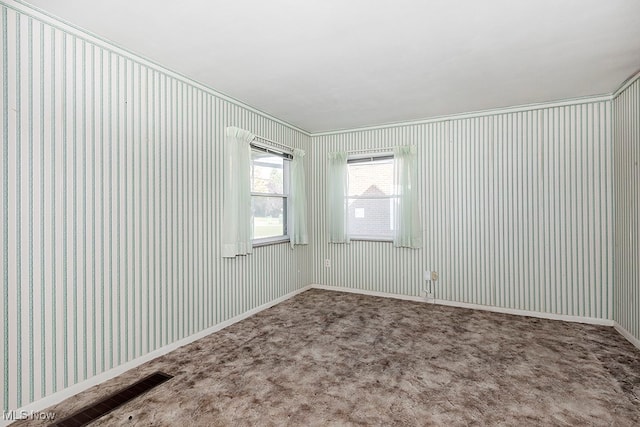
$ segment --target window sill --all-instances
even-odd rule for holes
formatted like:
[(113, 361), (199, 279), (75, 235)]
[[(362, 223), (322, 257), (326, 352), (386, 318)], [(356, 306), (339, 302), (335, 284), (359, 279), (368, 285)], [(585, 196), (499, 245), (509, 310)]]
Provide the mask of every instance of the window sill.
[(290, 242), (290, 238), (287, 236), (280, 236), (278, 237), (261, 239), (257, 239), (253, 241), (252, 246), (254, 248), (267, 246), (281, 244)]
[(359, 241), (376, 242), (389, 243), (393, 243), (393, 239), (389, 238), (387, 239), (379, 237), (367, 237), (359, 236), (357, 237), (350, 237), (351, 242), (352, 241)]

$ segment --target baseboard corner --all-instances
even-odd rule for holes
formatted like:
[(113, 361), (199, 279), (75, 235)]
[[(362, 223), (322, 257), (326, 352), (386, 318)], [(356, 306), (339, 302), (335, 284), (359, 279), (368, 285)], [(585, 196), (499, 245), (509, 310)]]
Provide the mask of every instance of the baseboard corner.
[(640, 350), (640, 339), (637, 338), (632, 334), (625, 328), (618, 323), (619, 322), (614, 321), (614, 326), (615, 330), (619, 333), (633, 345), (638, 349)]

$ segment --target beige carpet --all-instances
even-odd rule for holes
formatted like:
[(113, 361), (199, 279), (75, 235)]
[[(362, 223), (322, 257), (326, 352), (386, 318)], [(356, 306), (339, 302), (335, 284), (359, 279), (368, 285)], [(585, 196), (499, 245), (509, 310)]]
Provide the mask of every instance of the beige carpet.
[(209, 425), (296, 425), (515, 425), (640, 425), (640, 352), (611, 328), (545, 320), (328, 291), (310, 290), (259, 314), (141, 366), (47, 410), (58, 412), (58, 419), (159, 369), (176, 377), (99, 420), (94, 425)]

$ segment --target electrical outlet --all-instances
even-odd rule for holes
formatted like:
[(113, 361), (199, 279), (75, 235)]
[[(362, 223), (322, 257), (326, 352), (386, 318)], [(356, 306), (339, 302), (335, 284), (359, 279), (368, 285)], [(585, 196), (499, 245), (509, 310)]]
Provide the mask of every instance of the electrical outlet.
[(331, 260), (329, 259), (325, 259), (324, 264), (326, 268), (330, 268), (331, 266)]
[(424, 270), (424, 280), (427, 281), (432, 280), (430, 279), (431, 271), (429, 269), (425, 269), (427, 270)]

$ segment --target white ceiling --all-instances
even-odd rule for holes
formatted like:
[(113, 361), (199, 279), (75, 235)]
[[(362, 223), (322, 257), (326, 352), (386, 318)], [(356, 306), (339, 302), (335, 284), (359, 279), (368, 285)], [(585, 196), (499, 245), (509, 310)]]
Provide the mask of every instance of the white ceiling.
[(308, 0), (119, 0), (97, 1), (75, 0), (28, 0), (33, 5), (252, 106), (310, 132), (344, 129), (510, 106), (611, 93), (640, 67), (640, 0)]

